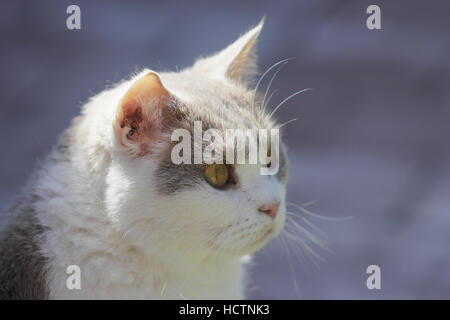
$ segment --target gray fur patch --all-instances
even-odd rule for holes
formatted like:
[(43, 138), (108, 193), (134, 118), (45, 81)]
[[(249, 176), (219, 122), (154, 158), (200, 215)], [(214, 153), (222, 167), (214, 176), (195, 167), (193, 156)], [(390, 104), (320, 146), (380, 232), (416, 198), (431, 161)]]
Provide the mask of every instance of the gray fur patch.
[[(191, 164), (174, 164), (171, 159), (171, 150), (177, 142), (172, 142), (166, 151), (165, 156), (161, 162), (160, 160), (160, 165), (155, 175), (157, 180), (158, 190), (161, 195), (169, 195), (186, 188), (193, 188), (199, 185), (205, 181), (203, 171), (206, 165), (202, 164), (194, 164), (194, 155), (191, 154)], [(194, 143), (193, 124), (189, 123), (180, 117), (179, 122), (179, 127), (189, 131), (191, 135), (191, 144), (193, 147)], [(202, 121), (203, 127), (203, 131), (213, 126), (206, 121)]]
[(281, 143), (280, 145), (279, 164), (279, 169), (277, 173), (278, 178), (283, 184), (287, 184), (288, 174), (288, 163), (287, 154), (285, 146)]
[(40, 252), (39, 244), (39, 239), (44, 232), (44, 228), (40, 226), (35, 216), (31, 201), (22, 198), (12, 207), (8, 213), (12, 215), (11, 220), (2, 230), (0, 236), (0, 299), (48, 299), (49, 292), (46, 281), (46, 259)]
[(178, 165), (173, 163), (169, 160), (160, 166), (156, 173), (156, 177), (158, 181), (158, 191), (163, 195), (169, 195), (186, 188), (193, 188), (199, 185), (205, 181), (203, 173), (203, 165), (185, 164), (180, 164)]
[[(166, 156), (160, 163), (155, 175), (157, 182), (158, 190), (161, 195), (169, 195), (181, 190), (188, 188), (194, 188), (206, 181), (203, 172), (207, 165), (205, 164), (174, 164), (170, 157), (170, 151), (173, 147), (175, 143), (172, 143), (170, 148), (166, 152)], [(287, 156), (285, 148), (283, 144), (280, 144), (279, 167), (278, 173), (276, 175), (279, 180), (284, 184), (287, 184), (288, 169)], [(194, 155), (191, 153), (191, 163), (194, 163)], [(190, 134), (192, 139), (191, 144), (194, 145), (193, 137), (193, 133)], [(224, 148), (224, 154), (225, 156), (226, 151)], [(238, 176), (236, 180), (240, 180)], [(226, 161), (224, 157), (224, 163)]]

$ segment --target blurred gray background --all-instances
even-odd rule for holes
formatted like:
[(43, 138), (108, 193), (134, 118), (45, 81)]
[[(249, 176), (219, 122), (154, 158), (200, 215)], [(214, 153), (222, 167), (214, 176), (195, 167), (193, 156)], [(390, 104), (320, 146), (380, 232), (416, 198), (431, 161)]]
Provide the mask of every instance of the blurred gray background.
[[(450, 1), (444, 1), (252, 1), (185, 1), (178, 3), (166, 1), (10, 1), (0, 3), (1, 60), (0, 191), (0, 210), (6, 209), (25, 183), (37, 160), (42, 158), (89, 97), (144, 65), (155, 70), (173, 70), (190, 65), (198, 56), (212, 53), (223, 48), (267, 14), (266, 23), (259, 42), (260, 67), (263, 71), (282, 58), (295, 57), (280, 73), (272, 88), (280, 90), (271, 100), (272, 108), (295, 90), (311, 87), (315, 90), (298, 96), (277, 111), (281, 123), (295, 117), (300, 119), (286, 126), (286, 137), (290, 152), (291, 170), (288, 201), (300, 204), (316, 200), (308, 209), (323, 216), (339, 218), (351, 216), (351, 220), (331, 221), (310, 217), (292, 207), (297, 222), (303, 224), (305, 216), (326, 235), (331, 253), (309, 243), (324, 260), (308, 259), (304, 249), (291, 239), (288, 250), (278, 239), (256, 254), (251, 274), (250, 298), (306, 299), (450, 298), (450, 127)], [(81, 6), (82, 31), (69, 31), (66, 27), (66, 8), (70, 3)], [(382, 30), (366, 29), (366, 7), (371, 4), (380, 4)], [(381, 290), (368, 290), (366, 286), (366, 267), (372, 264), (381, 266)], [(301, 289), (296, 293), (295, 280)]]

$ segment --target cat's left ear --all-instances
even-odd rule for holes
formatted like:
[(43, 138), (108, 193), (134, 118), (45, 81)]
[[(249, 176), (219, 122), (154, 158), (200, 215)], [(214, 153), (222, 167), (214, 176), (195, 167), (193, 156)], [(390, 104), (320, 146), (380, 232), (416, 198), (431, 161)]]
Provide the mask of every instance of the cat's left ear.
[(208, 58), (199, 61), (194, 67), (200, 68), (206, 72), (212, 72), (221, 75), (238, 82), (245, 82), (251, 80), (258, 72), (257, 66), (256, 43), (264, 23), (264, 17), (258, 25), (243, 35), (237, 40), (218, 53)]

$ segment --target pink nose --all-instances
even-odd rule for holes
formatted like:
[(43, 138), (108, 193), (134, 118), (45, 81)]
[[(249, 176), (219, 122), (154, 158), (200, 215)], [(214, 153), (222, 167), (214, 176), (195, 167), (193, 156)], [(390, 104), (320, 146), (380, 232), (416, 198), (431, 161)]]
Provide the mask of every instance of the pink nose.
[(269, 216), (273, 219), (276, 217), (280, 203), (281, 202), (276, 202), (268, 205), (264, 205), (258, 209), (261, 212), (268, 215)]

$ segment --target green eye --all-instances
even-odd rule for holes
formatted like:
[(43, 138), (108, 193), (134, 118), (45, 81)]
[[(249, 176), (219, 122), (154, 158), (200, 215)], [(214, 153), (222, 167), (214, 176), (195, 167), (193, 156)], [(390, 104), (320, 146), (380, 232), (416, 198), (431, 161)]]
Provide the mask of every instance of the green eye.
[(204, 174), (206, 179), (211, 186), (216, 187), (220, 187), (224, 186), (227, 182), (228, 181), (229, 173), (228, 167), (224, 164), (214, 164), (210, 165), (204, 169)]

